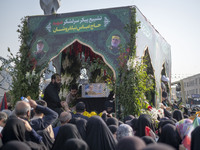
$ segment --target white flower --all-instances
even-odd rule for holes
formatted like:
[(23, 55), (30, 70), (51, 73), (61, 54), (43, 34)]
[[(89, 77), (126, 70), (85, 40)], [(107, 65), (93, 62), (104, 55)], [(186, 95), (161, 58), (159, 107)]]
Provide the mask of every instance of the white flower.
[(36, 75), (35, 74), (35, 70), (32, 71), (32, 76)]
[(30, 74), (30, 72), (27, 72), (26, 74), (26, 78), (29, 78)]

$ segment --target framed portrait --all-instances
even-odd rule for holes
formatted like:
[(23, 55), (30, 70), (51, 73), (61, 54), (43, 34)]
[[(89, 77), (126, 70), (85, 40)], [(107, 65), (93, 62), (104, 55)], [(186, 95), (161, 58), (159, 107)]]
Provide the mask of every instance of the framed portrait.
[(109, 93), (109, 90), (106, 84), (107, 83), (91, 83), (89, 84), (84, 84), (82, 87), (82, 97), (85, 98), (101, 97), (107, 97)]

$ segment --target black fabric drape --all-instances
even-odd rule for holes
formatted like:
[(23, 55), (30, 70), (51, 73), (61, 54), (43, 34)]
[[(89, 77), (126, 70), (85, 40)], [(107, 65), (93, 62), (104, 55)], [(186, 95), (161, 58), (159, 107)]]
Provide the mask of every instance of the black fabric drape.
[(136, 136), (143, 137), (141, 136), (145, 136), (145, 126), (149, 126), (147, 127), (151, 128), (152, 131), (155, 132), (155, 129), (152, 121), (150, 115), (144, 114), (140, 115), (140, 116), (137, 121), (137, 125)]
[(46, 146), (47, 150), (51, 150), (52, 147), (54, 142), (54, 139), (51, 138), (48, 132), (49, 131), (44, 130), (41, 130), (37, 131), (38, 134), (43, 137), (43, 141), (45, 146)]
[(109, 118), (108, 118), (106, 122), (107, 126), (111, 125), (115, 125), (118, 126), (119, 125), (118, 120), (117, 118), (111, 117)]
[(191, 136), (191, 150), (199, 150), (200, 148), (200, 126), (198, 126), (192, 131)]
[[(43, 143), (37, 143), (30, 141), (31, 139), (29, 135), (30, 132), (26, 131), (25, 125), (23, 121), (19, 120), (17, 117), (13, 116), (14, 117), (9, 118), (2, 132), (2, 140), (3, 144), (5, 144), (10, 141), (16, 140), (19, 141), (24, 142), (33, 150), (46, 150), (46, 148)], [(26, 140), (28, 139), (29, 141)]]
[(178, 121), (183, 120), (181, 119), (185, 119), (184, 118), (183, 114), (181, 110), (174, 110), (172, 117)]
[(72, 138), (74, 139), (70, 139), (65, 142), (62, 150), (89, 150), (89, 147), (86, 142), (80, 139), (78, 139)]
[(31, 149), (26, 143), (19, 141), (14, 140), (14, 141), (7, 142), (1, 149), (2, 150), (31, 150)]
[(161, 134), (159, 138), (158, 142), (163, 143), (170, 145), (178, 150), (179, 148), (178, 135), (176, 131), (176, 127), (174, 125), (170, 124), (166, 124), (165, 127), (164, 125), (161, 131)]
[(160, 143), (156, 143), (154, 144), (150, 144), (148, 145), (144, 148), (141, 150), (174, 150), (176, 149), (171, 146), (166, 144)]
[(140, 150), (146, 146), (145, 142), (141, 139), (140, 138), (135, 136), (133, 137), (128, 136), (130, 137), (125, 137), (120, 140), (119, 141), (117, 145), (117, 146), (116, 150)]
[(116, 142), (116, 141), (113, 136), (111, 132), (104, 121), (103, 121), (101, 117), (97, 116), (90, 117), (87, 123), (86, 130), (86, 141), (91, 150), (115, 150)]
[(86, 128), (87, 120), (81, 118), (77, 120), (76, 123), (77, 128), (83, 140), (87, 139), (86, 138)]
[(68, 139), (75, 138), (81, 139), (81, 135), (80, 135), (78, 130), (76, 126), (77, 125), (75, 125), (68, 123), (68, 124), (61, 126), (56, 137), (55, 141), (53, 145), (52, 150), (62, 150), (64, 144)]

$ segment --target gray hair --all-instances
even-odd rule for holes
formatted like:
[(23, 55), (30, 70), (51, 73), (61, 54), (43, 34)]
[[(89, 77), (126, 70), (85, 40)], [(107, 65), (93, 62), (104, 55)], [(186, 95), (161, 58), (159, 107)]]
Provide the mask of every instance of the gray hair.
[(7, 114), (4, 112), (0, 112), (0, 120), (4, 120), (5, 123), (7, 119)]
[(70, 121), (68, 120), (71, 120), (72, 116), (70, 112), (63, 112), (60, 114), (59, 120), (62, 124), (63, 123)]
[(124, 137), (129, 136), (134, 136), (132, 127), (127, 124), (121, 124), (118, 128), (116, 134), (117, 139), (118, 141)]
[(27, 116), (27, 112), (32, 110), (31, 109), (31, 108), (29, 104), (27, 103), (26, 105), (26, 102), (20, 101), (19, 100), (16, 104), (15, 108), (15, 112), (16, 116)]

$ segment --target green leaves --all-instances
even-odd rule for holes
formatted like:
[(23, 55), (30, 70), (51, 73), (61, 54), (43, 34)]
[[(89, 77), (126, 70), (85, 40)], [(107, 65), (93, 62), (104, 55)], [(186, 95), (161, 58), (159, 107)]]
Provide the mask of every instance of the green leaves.
[[(8, 51), (10, 54), (8, 62), (14, 64), (13, 69), (12, 67), (11, 75), (13, 79), (12, 86), (11, 95), (12, 99), (11, 100), (13, 105), (19, 100), (21, 96), (31, 96), (32, 99), (38, 99), (39, 95), (39, 91), (40, 73), (39, 68), (36, 70), (33, 69), (34, 67), (33, 63), (31, 62), (32, 58), (29, 53), (29, 46), (27, 43), (30, 37), (30, 33), (28, 30), (27, 22), (27, 18), (23, 18), (21, 21), (21, 25), (17, 26), (20, 28), (16, 31), (19, 32), (19, 38), (21, 42), (21, 45), (19, 51), (15, 56), (12, 54), (10, 49), (8, 47)], [(27, 74), (28, 71), (31, 76), (26, 76)]]
[(140, 22), (136, 22), (136, 12), (135, 8), (133, 8), (131, 18), (130, 24), (129, 24), (125, 26), (125, 30), (130, 34), (130, 42), (128, 46), (130, 50), (129, 55), (121, 55), (127, 51), (125, 50), (121, 50), (121, 54), (120, 56), (125, 58), (120, 58), (120, 60), (127, 59), (127, 56), (129, 59), (127, 65), (122, 65), (119, 69), (120, 74), (117, 80), (116, 89), (117, 98), (119, 103), (118, 105), (121, 107), (122, 113), (122, 117), (128, 115), (132, 114), (138, 116), (136, 115), (140, 115), (142, 109), (146, 107), (145, 101), (149, 102), (149, 99), (146, 99), (145, 93), (153, 89), (153, 82), (149, 81), (151, 80), (148, 75), (146, 71), (147, 66), (144, 62), (143, 64), (142, 58), (138, 59), (137, 57), (136, 59), (136, 34), (139, 28)]

